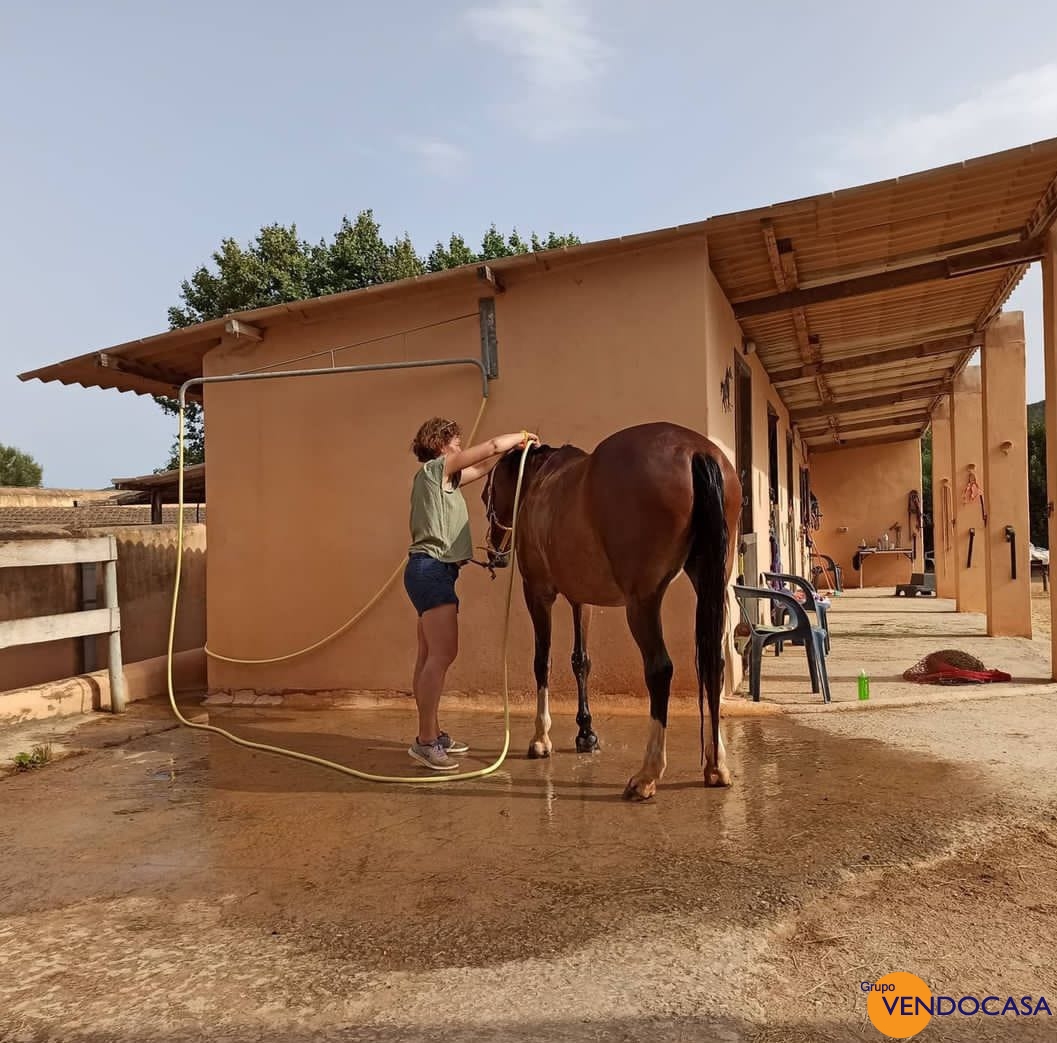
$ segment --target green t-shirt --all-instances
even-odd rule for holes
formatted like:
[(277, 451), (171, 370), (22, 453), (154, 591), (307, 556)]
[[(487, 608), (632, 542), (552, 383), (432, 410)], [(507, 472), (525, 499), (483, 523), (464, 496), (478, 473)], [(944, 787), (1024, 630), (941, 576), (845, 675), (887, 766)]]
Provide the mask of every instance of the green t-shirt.
[(472, 559), (473, 551), (467, 506), (464, 498), (456, 483), (452, 488), (444, 488), (444, 457), (439, 457), (422, 465), (415, 476), (411, 492), (410, 521), (411, 543), (409, 551), (425, 553), (441, 561), (458, 563)]

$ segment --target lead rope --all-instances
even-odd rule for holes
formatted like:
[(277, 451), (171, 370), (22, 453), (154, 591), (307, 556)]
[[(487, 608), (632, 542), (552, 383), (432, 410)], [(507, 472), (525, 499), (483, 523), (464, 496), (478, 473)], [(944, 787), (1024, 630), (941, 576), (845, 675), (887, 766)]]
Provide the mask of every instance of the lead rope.
[[(180, 712), (175, 699), (173, 669), (174, 641), (182, 567), (184, 535), (184, 476), (185, 460), (184, 437), (184, 402), (181, 396), (178, 414), (178, 536), (176, 568), (167, 647), (167, 686), (170, 705), (177, 719), (186, 727), (214, 733), (240, 746), (309, 763), (366, 781), (381, 783), (426, 784), (480, 778), (495, 772), (503, 763), (509, 750), (510, 734), (508, 671), (509, 624), (516, 554), (513, 538), (525, 466), (530, 445), (526, 442), (520, 461), (514, 499), (511, 533), (511, 571), (506, 596), (502, 648), (503, 681), (504, 741), (499, 757), (486, 767), (468, 772), (427, 776), (388, 776), (365, 772), (326, 759), (283, 747), (260, 743), (245, 739), (214, 725), (191, 721)], [(368, 612), (388, 590), (404, 566), (402, 558), (397, 567), (374, 596), (341, 627), (305, 648), (280, 656), (261, 659), (243, 659), (224, 656), (205, 647), (206, 654), (217, 660), (238, 664), (269, 664), (296, 658), (320, 647), (346, 631)], [(470, 437), (472, 445), (488, 399), (483, 397)]]

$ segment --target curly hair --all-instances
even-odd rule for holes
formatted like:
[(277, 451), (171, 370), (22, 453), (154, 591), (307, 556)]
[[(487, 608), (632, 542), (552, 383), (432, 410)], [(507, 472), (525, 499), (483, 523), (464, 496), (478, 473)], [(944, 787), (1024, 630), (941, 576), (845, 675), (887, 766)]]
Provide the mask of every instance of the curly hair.
[(459, 425), (456, 421), (439, 417), (433, 417), (425, 422), (418, 430), (411, 445), (411, 451), (420, 462), (427, 462), (439, 456), (444, 448), (448, 444), (456, 437), (461, 435), (461, 430)]

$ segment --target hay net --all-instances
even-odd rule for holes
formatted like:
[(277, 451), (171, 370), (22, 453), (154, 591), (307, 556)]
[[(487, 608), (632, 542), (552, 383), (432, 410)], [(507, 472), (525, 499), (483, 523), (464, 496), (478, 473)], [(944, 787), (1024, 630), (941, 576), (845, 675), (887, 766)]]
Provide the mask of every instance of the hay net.
[(931, 653), (906, 670), (903, 675), (904, 680), (921, 683), (953, 685), (1011, 681), (1011, 676), (1001, 671), (987, 668), (983, 662), (966, 652), (953, 649), (947, 649)]

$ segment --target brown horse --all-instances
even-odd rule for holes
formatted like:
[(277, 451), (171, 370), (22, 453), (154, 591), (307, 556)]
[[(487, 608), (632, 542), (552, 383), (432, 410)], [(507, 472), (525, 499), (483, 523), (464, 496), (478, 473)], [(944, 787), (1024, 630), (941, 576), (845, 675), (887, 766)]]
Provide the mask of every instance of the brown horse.
[[(526, 459), (516, 531), (516, 549), (526, 602), (535, 630), (536, 725), (528, 757), (548, 757), (552, 751), (548, 692), (552, 606), (559, 593), (572, 605), (574, 628), (572, 664), (578, 690), (576, 751), (586, 753), (598, 748), (587, 696), (589, 606), (625, 606), (629, 627), (642, 655), (650, 701), (651, 726), (643, 766), (628, 782), (623, 796), (641, 801), (652, 797), (666, 766), (665, 738), (673, 667), (662, 636), (661, 607), (667, 588), (681, 570), (685, 570), (697, 594), (695, 637), (705, 785), (730, 785), (719, 727), (727, 585), (731, 575), (742, 491), (734, 468), (722, 451), (702, 434), (667, 422), (630, 427), (608, 437), (590, 454), (573, 446), (533, 448)], [(493, 470), (482, 493), (489, 525), (488, 546), (490, 563), (501, 568), (509, 563), (513, 505), (521, 451), (512, 451)], [(704, 694), (708, 699), (711, 728), (704, 734)]]

